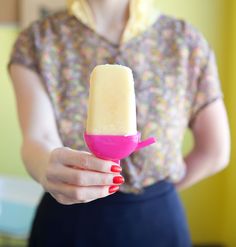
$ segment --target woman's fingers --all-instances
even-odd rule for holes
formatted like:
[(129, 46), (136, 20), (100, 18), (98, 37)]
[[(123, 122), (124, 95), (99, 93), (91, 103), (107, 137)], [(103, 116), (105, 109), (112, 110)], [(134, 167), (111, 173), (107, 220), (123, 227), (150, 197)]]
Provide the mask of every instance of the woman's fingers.
[(124, 178), (118, 173), (111, 174), (109, 173), (104, 173), (93, 171), (87, 170), (73, 169), (75, 168), (65, 167), (61, 166), (53, 172), (53, 177), (57, 177), (57, 179), (65, 183), (72, 184), (70, 185), (85, 186), (94, 186), (109, 185), (120, 184), (124, 183)]
[(68, 148), (58, 148), (52, 151), (47, 169), (45, 172), (44, 182), (42, 183), (46, 191), (47, 191), (59, 202), (66, 205), (77, 203), (89, 202), (98, 198), (105, 197), (115, 192), (119, 189), (119, 185), (123, 183), (124, 179), (120, 174), (121, 170), (120, 166), (113, 162), (99, 159), (86, 152), (73, 150)]
[(69, 148), (58, 148), (53, 151), (54, 153), (52, 156), (55, 162), (59, 163), (57, 164), (62, 164), (87, 170), (98, 171), (100, 172), (111, 173), (115, 171), (117, 172), (121, 172), (121, 168), (118, 164), (111, 161), (108, 161), (100, 159), (94, 156), (87, 152), (73, 150)]
[(117, 185), (117, 190), (111, 193), (109, 190), (111, 186), (98, 186), (84, 187), (80, 187), (72, 185), (60, 183), (54, 184), (56, 183), (51, 183), (51, 185), (49, 185), (50, 189), (50, 194), (59, 202), (66, 205), (77, 203), (83, 203), (91, 201), (96, 199), (105, 197), (115, 192), (120, 188)]

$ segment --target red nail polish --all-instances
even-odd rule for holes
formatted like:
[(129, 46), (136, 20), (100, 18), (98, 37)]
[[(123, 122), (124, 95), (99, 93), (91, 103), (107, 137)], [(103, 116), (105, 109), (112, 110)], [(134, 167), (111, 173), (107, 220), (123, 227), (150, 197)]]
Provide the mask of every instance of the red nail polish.
[(113, 193), (119, 190), (119, 186), (110, 186), (109, 189), (109, 193)]
[(113, 179), (113, 183), (117, 184), (121, 184), (124, 183), (124, 178), (121, 176), (115, 176)]
[(114, 172), (121, 172), (122, 170), (122, 168), (121, 167), (116, 165), (112, 165), (111, 167), (111, 171)]

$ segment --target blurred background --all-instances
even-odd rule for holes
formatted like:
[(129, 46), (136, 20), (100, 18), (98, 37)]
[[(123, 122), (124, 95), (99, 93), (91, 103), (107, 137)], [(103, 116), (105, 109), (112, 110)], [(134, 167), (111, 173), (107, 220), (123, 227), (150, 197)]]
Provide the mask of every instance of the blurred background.
[[(232, 149), (231, 159), (229, 167), (219, 174), (204, 181), (181, 193), (188, 218), (193, 242), (201, 246), (223, 246), (236, 247), (236, 181), (235, 177), (236, 171), (236, 149), (236, 77), (236, 0), (156, 0), (157, 5), (161, 11), (187, 20), (200, 30), (208, 40), (216, 54), (220, 76), (231, 127)], [(22, 239), (26, 238), (35, 208), (41, 193), (41, 188), (32, 182), (25, 171), (21, 160), (19, 151), (21, 140), (21, 136), (18, 124), (12, 87), (7, 72), (6, 66), (12, 46), (19, 31), (31, 21), (52, 11), (59, 10), (65, 6), (65, 0), (46, 1), (40, 0), (0, 0), (0, 246), (24, 246)], [(191, 149), (192, 143), (191, 133), (186, 129), (186, 137), (183, 144), (183, 153), (187, 152)], [(14, 191), (15, 187), (22, 191), (27, 191), (27, 198), (24, 200), (24, 195)], [(9, 235), (13, 236), (15, 240), (10, 239)], [(9, 204), (9, 202), (14, 202), (13, 206)]]

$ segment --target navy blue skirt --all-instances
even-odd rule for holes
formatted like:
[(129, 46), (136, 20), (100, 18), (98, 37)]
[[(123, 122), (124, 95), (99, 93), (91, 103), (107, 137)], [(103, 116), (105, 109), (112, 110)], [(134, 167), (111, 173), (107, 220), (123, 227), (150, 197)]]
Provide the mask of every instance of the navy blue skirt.
[(191, 242), (183, 208), (173, 184), (165, 181), (162, 181), (150, 186), (145, 187), (144, 193), (137, 195), (117, 192), (109, 196), (86, 203), (77, 204), (68, 206), (60, 204), (46, 192), (37, 210), (33, 224), (28, 246), (33, 247), (131, 247), (191, 247)]

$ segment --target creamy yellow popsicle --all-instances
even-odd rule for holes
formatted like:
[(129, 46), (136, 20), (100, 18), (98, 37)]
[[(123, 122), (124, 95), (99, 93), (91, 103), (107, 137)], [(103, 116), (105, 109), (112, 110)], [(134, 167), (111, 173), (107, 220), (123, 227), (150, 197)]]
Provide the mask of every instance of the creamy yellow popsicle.
[(87, 134), (102, 135), (133, 135), (137, 133), (136, 114), (136, 107), (133, 75), (131, 69), (125, 66), (105, 64), (107, 65), (99, 65), (95, 67), (91, 74), (90, 81), (90, 85), (88, 109), (87, 122), (86, 130)]

